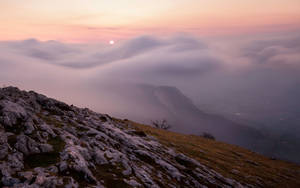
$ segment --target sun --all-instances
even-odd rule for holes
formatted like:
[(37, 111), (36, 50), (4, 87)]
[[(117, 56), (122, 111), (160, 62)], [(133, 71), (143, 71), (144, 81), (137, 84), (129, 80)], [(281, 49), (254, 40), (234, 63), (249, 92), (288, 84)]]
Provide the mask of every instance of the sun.
[(109, 43), (111, 45), (115, 44), (115, 41), (114, 40), (110, 40)]

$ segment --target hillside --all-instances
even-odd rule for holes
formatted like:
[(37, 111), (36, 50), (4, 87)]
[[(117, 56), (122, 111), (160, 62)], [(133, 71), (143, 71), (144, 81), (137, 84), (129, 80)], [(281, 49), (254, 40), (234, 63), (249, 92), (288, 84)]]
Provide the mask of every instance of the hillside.
[(130, 121), (113, 118), (107, 115), (94, 112), (86, 108), (82, 109), (47, 97), (32, 91), (28, 92), (12, 87), (0, 88), (0, 187), (275, 187), (300, 187), (300, 167), (294, 164), (276, 160), (272, 160), (238, 147), (194, 136), (179, 134), (157, 129)]
[(248, 150), (241, 147), (220, 142), (193, 135), (187, 135), (154, 128), (149, 126), (130, 121), (116, 120), (133, 126), (137, 130), (145, 132), (146, 134), (154, 136), (156, 138), (164, 145), (175, 149), (175, 151), (180, 152), (196, 160), (207, 167), (216, 171), (225, 176), (233, 179), (243, 184), (251, 185), (255, 187), (300, 187), (300, 166), (289, 162), (278, 160), (274, 158), (270, 158)]

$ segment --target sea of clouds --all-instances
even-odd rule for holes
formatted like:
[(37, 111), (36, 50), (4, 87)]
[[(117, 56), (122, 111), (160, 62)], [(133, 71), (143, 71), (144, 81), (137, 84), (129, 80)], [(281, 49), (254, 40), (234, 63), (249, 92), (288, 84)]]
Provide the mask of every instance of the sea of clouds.
[(145, 109), (152, 105), (139, 94), (138, 85), (165, 86), (172, 86), (177, 88), (194, 102), (201, 109), (221, 114), (226, 116), (231, 114), (258, 121), (268, 119), (268, 123), (279, 122), (288, 118), (294, 118), (300, 114), (300, 35), (295, 32), (271, 34), (262, 34), (254, 36), (237, 36), (201, 39), (185, 34), (181, 34), (170, 37), (143, 36), (116, 42), (115, 46), (104, 43), (76, 44), (67, 44), (56, 41), (40, 41), (33, 39), (18, 41), (0, 41), (0, 84), (17, 86), (26, 90), (34, 90), (70, 103), (85, 107), (89, 107), (97, 111), (119, 116), (133, 118), (138, 117), (149, 118), (151, 113)]

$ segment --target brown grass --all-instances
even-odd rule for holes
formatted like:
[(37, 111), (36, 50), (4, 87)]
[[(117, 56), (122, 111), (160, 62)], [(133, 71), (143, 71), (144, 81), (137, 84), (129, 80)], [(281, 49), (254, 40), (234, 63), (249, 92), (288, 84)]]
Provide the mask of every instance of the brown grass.
[(132, 121), (115, 119), (115, 121), (121, 122), (126, 125), (130, 125), (138, 131), (142, 131), (157, 138), (161, 143), (197, 160), (201, 163), (214, 170), (226, 177), (234, 179), (244, 184), (250, 184), (256, 187), (300, 187), (300, 166), (295, 164), (279, 160), (273, 160), (269, 158), (240, 147), (204, 138), (199, 136), (187, 135), (172, 132), (137, 123)]

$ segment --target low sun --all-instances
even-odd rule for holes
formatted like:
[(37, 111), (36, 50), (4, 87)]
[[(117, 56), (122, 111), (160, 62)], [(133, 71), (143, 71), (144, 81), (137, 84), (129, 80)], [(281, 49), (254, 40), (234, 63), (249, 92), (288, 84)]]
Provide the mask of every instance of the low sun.
[(110, 40), (109, 43), (111, 45), (115, 44), (115, 41), (114, 40)]

